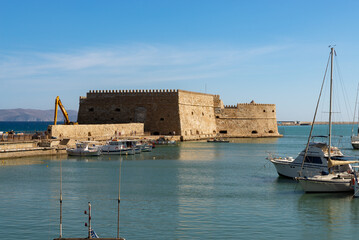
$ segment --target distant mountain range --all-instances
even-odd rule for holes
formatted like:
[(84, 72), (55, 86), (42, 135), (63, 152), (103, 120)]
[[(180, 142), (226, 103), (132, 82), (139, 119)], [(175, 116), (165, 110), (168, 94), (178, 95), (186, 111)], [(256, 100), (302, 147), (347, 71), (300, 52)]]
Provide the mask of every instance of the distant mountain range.
[[(53, 121), (54, 119), (54, 110), (47, 110), (27, 109), (23, 109), (19, 108), (17, 109), (0, 109), (0, 121)], [(70, 121), (76, 122), (77, 120), (77, 111), (73, 110), (67, 110), (67, 112), (69, 116)], [(58, 111), (58, 121), (62, 121), (64, 120), (63, 115), (60, 109)]]

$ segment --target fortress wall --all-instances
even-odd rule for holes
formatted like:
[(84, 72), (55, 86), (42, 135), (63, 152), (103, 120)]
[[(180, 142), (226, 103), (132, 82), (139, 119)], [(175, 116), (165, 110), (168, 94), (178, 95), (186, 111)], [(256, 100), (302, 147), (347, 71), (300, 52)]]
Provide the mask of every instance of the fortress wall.
[(178, 94), (177, 90), (123, 90), (119, 91), (91, 91), (87, 93), (87, 97), (81, 99), (78, 117), (78, 122), (82, 124), (121, 123), (139, 122), (144, 123), (144, 131), (160, 135), (169, 134), (175, 132), (180, 132), (180, 126), (178, 104)]
[(181, 134), (183, 137), (183, 139), (192, 139), (196, 138), (200, 135), (208, 135), (209, 137), (216, 133), (216, 124), (214, 116), (214, 95), (206, 94), (201, 94), (192, 92), (182, 91), (178, 91), (179, 99), (179, 110), (181, 125)]
[(224, 136), (233, 137), (242, 137), (279, 136), (277, 128), (275, 104), (257, 104), (253, 102), (248, 104), (239, 104), (231, 106), (224, 106), (220, 96), (216, 95), (177, 90), (97, 90), (95, 91), (89, 91), (85, 97), (80, 97), (80, 104), (78, 116), (78, 122), (81, 124), (93, 124), (144, 123), (144, 131), (156, 135), (168, 135), (174, 133), (181, 136), (185, 140), (197, 139), (215, 136), (220, 130)]
[(249, 118), (276, 118), (276, 112), (275, 105), (273, 104), (256, 104), (251, 103), (249, 104), (239, 104), (232, 106), (225, 106), (225, 107), (221, 112), (222, 117), (228, 117)]
[(271, 136), (279, 136), (277, 125), (276, 116), (276, 110), (274, 104), (258, 104), (253, 103), (249, 104), (238, 104), (235, 106), (226, 106), (223, 110), (222, 108), (221, 114), (216, 114), (217, 131), (227, 136), (237, 137), (244, 136), (254, 137)]
[(96, 140), (107, 140), (115, 136), (115, 133), (119, 134), (123, 136), (137, 135), (144, 135), (144, 125), (141, 123), (129, 123), (127, 124), (102, 124), (80, 125), (51, 125), (48, 127), (48, 131), (52, 137), (61, 138), (66, 138), (80, 140), (88, 140), (88, 138)]
[(276, 119), (264, 119), (266, 118), (258, 119), (249, 118), (247, 119), (239, 119), (234, 118), (232, 119), (216, 119), (218, 132), (223, 136), (234, 137), (277, 137), (281, 135), (279, 135), (277, 126)]

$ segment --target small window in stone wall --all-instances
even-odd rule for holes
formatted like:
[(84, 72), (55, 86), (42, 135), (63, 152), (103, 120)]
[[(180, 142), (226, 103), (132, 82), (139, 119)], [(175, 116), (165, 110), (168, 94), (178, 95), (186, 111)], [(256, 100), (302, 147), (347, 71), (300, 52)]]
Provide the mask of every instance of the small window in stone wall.
[(89, 112), (93, 112), (94, 110), (93, 106), (92, 108), (89, 108), (88, 110)]
[(257, 134), (258, 133), (255, 129), (254, 131), (253, 129), (252, 134)]
[(219, 118), (219, 116), (216, 116), (216, 118)]
[(275, 112), (273, 109), (272, 112)]
[(213, 130), (213, 134), (216, 134), (216, 132), (217, 131)]
[(204, 113), (202, 111), (202, 116), (204, 116)]
[(270, 130), (269, 133), (274, 133), (274, 131), (272, 130)]
[(223, 130), (219, 131), (219, 133), (223, 134), (227, 134), (227, 130)]
[(194, 115), (194, 112), (192, 112), (192, 115)]
[(160, 121), (164, 121), (164, 118), (160, 118)]
[(266, 110), (263, 110), (263, 112), (266, 112)]
[(199, 133), (199, 131), (197, 129), (196, 132), (197, 136)]

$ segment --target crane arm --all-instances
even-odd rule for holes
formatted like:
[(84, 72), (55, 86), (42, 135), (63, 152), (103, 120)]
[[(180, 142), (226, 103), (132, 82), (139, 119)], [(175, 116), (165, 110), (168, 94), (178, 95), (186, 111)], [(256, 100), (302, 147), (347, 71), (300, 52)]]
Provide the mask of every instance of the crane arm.
[(63, 114), (65, 119), (65, 123), (66, 125), (70, 124), (70, 120), (69, 119), (68, 114), (63, 105), (62, 104), (61, 99), (60, 101), (59, 96), (57, 96), (55, 100), (55, 110), (54, 121), (54, 125), (56, 125), (57, 121), (57, 116), (58, 108), (59, 106)]

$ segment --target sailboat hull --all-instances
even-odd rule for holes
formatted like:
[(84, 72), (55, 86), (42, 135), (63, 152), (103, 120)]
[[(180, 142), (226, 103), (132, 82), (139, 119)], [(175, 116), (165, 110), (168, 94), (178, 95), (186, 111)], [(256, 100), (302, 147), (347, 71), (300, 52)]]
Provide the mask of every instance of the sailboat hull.
[(338, 178), (318, 177), (314, 177), (310, 178), (297, 178), (297, 179), (304, 191), (308, 193), (331, 192), (349, 192), (353, 191), (353, 187), (351, 183), (351, 179), (349, 178)]
[(351, 143), (354, 149), (359, 149), (359, 136), (352, 136), (351, 139)]

